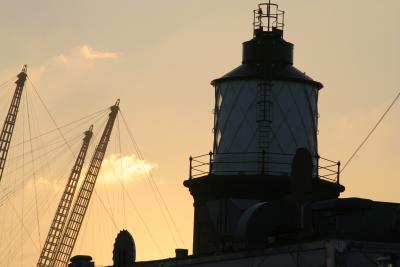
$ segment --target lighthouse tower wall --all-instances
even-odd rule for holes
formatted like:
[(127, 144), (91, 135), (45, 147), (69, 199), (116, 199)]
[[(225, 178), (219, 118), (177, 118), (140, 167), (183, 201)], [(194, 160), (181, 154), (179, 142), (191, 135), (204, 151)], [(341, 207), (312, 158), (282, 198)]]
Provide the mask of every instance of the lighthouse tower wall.
[(236, 171), (242, 174), (258, 174), (262, 171), (267, 174), (282, 175), (290, 175), (292, 156), (300, 146), (308, 149), (313, 156), (317, 156), (317, 109), (318, 89), (315, 85), (298, 81), (260, 80), (228, 80), (215, 83), (215, 90), (214, 145), (213, 150), (215, 158), (212, 172), (220, 175), (228, 170), (232, 175)]

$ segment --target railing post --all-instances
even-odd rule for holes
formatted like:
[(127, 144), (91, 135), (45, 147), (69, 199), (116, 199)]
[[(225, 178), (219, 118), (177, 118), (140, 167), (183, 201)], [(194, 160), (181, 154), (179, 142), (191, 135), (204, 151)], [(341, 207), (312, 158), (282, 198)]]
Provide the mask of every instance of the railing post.
[(316, 155), (316, 170), (317, 174), (316, 172), (316, 177), (319, 178), (319, 168), (320, 164), (319, 166), (320, 157), (318, 153)]
[(212, 163), (213, 165), (212, 158), (213, 153), (211, 150), (209, 153), (209, 176), (211, 174), (212, 170)]
[(189, 179), (192, 179), (192, 161), (193, 159), (191, 155), (189, 158), (190, 163), (189, 174)]
[(264, 175), (264, 167), (265, 163), (264, 165), (265, 159), (265, 150), (262, 150), (262, 163), (261, 170), (261, 174)]
[(341, 183), (340, 182), (340, 167), (341, 163), (339, 160), (338, 162), (337, 166), (338, 164), (337, 173), (337, 184)]

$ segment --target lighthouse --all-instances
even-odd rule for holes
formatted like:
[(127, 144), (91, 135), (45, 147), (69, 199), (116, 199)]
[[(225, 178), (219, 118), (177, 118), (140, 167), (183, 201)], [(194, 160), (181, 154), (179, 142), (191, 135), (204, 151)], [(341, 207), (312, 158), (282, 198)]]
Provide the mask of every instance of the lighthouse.
[(242, 61), (240, 65), (221, 77), (211, 81), (215, 94), (213, 144), (212, 151), (204, 156), (190, 157), (190, 178), (183, 183), (190, 191), (194, 198), (194, 240), (193, 251), (195, 255), (230, 249), (235, 245), (235, 235), (241, 217), (246, 210), (261, 203), (287, 197), (301, 201), (306, 198), (321, 199), (337, 198), (344, 189), (339, 183), (339, 163), (322, 158), (319, 154), (317, 138), (318, 128), (318, 95), (323, 86), (320, 82), (316, 81), (294, 66), (293, 57), (294, 45), (284, 39), (285, 14), (277, 5), (270, 2), (261, 4), (253, 11), (252, 38), (243, 43)]

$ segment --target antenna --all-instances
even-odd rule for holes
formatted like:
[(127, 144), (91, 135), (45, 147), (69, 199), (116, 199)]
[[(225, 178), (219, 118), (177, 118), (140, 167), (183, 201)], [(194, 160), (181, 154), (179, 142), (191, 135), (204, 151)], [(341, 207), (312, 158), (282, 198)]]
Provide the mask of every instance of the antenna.
[(279, 32), (283, 33), (284, 25), (284, 19), (285, 11), (279, 9), (279, 7), (277, 4), (271, 3), (271, 0), (269, 0), (268, 3), (260, 3), (257, 9), (253, 10), (253, 27), (254, 35), (261, 33)]

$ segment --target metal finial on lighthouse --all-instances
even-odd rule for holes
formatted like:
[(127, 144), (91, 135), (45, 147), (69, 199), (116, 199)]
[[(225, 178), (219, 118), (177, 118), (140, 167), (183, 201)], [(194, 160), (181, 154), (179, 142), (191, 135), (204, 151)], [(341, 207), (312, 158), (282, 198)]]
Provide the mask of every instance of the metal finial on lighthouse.
[(282, 36), (284, 27), (284, 18), (285, 12), (279, 9), (278, 5), (273, 3), (269, 0), (269, 3), (261, 3), (258, 5), (258, 9), (253, 10), (254, 17), (253, 22), (254, 36), (260, 33), (267, 32), (279, 32)]

